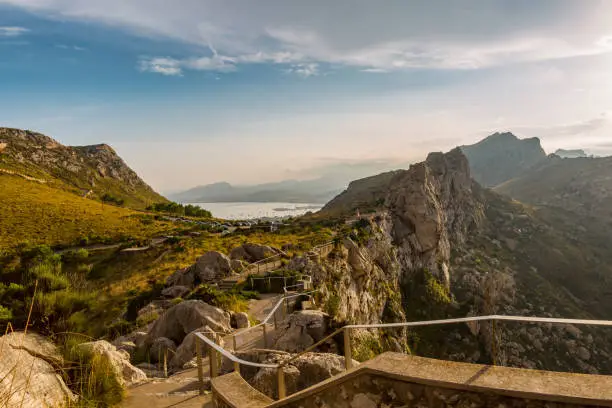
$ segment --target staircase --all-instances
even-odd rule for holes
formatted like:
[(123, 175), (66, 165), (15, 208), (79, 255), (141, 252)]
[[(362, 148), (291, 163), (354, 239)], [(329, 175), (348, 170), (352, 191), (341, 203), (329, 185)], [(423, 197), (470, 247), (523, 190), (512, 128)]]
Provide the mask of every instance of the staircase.
[(239, 283), (242, 278), (240, 277), (242, 276), (238, 276), (234, 277), (229, 277), (222, 280), (222, 281), (218, 282), (218, 286), (219, 290), (224, 291), (228, 291), (230, 290)]

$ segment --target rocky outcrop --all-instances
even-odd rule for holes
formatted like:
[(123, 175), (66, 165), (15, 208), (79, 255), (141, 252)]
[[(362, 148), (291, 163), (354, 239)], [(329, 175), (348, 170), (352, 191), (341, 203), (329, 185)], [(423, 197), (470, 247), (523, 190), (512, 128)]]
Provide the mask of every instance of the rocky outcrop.
[[(208, 326), (204, 326), (193, 331), (186, 335), (183, 341), (177, 349), (170, 362), (171, 367), (175, 369), (179, 369), (183, 367), (196, 356), (196, 349), (197, 333), (203, 334), (210, 339), (215, 339), (215, 333)], [(208, 349), (202, 342), (202, 355), (207, 355)]]
[(283, 332), (281, 336), (276, 340), (275, 349), (293, 353), (302, 351), (325, 337), (328, 327), (329, 316), (323, 312), (316, 310), (304, 310), (292, 313), (289, 318), (288, 327)]
[(225, 278), (233, 274), (231, 260), (225, 255), (216, 251), (209, 251), (197, 259), (195, 264), (187, 268), (182, 269), (176, 272), (168, 278), (166, 283), (170, 287), (182, 286), (189, 288), (193, 288), (201, 283), (207, 283), (216, 282)]
[(234, 260), (238, 260), (245, 261), (249, 263), (257, 262), (274, 255), (279, 251), (269, 246), (252, 243), (246, 243), (242, 245), (231, 250), (230, 255), (230, 259)]
[(165, 337), (159, 337), (152, 341), (149, 351), (149, 357), (151, 362), (162, 362), (166, 359), (172, 358), (173, 353), (177, 348), (175, 342)]
[(397, 256), (401, 269), (401, 278), (405, 281), (412, 278), (415, 272), (426, 270), (448, 287), (450, 282), (449, 269), (451, 243), (459, 245), (466, 241), (468, 229), (475, 228), (483, 216), (483, 204), (478, 201), (473, 193), (469, 165), (466, 158), (458, 148), (446, 154), (438, 153), (431, 153), (425, 162), (414, 165), (407, 171), (399, 173), (392, 182), (393, 187), (385, 200), (387, 214), (382, 223), (383, 231), (390, 236), (397, 249)]
[[(284, 372), (287, 394), (289, 395), (319, 383), (345, 370), (344, 357), (329, 353), (305, 353), (284, 367)], [(277, 398), (277, 373), (275, 369), (258, 369), (246, 366), (241, 366), (241, 376), (256, 389), (272, 398)], [(277, 351), (253, 349), (246, 351), (240, 351), (235, 354), (243, 360), (266, 364), (280, 364), (291, 358), (293, 354)], [(222, 366), (222, 373), (233, 371), (233, 366), (230, 360), (224, 358)], [(357, 366), (359, 362), (353, 361), (353, 365)]]
[(93, 342), (83, 343), (77, 346), (80, 352), (84, 355), (97, 355), (103, 358), (111, 369), (120, 385), (125, 386), (129, 386), (146, 380), (146, 374), (141, 370), (131, 365), (129, 358), (129, 354), (116, 349), (113, 345), (103, 340)]
[(179, 298), (184, 296), (190, 292), (190, 288), (189, 288), (185, 286), (176, 285), (178, 286), (173, 286), (163, 289), (161, 293), (163, 297), (172, 298)]
[(60, 407), (76, 401), (76, 397), (68, 388), (58, 373), (64, 362), (56, 347), (50, 342), (44, 338), (35, 334), (11, 333), (0, 338), (0, 405), (9, 408), (13, 407), (36, 408), (45, 406), (52, 407)]
[(240, 313), (235, 313), (232, 315), (232, 319), (233, 327), (240, 329), (249, 328), (250, 326), (250, 322), (248, 314), (244, 312), (238, 312)]
[(164, 337), (171, 340), (176, 344), (181, 344), (187, 335), (197, 329), (207, 326), (216, 332), (227, 333), (231, 332), (230, 319), (230, 314), (220, 309), (212, 306), (200, 300), (188, 300), (180, 303), (167, 310), (153, 325), (145, 342), (146, 346), (150, 347), (157, 338)]

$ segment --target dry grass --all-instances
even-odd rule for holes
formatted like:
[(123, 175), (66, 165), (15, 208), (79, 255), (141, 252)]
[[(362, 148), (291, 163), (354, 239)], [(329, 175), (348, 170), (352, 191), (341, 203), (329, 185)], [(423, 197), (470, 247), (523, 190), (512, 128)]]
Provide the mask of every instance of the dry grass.
[(85, 237), (95, 237), (118, 240), (130, 237), (141, 239), (161, 234), (174, 228), (173, 224), (159, 221), (143, 222), (141, 213), (108, 205), (78, 196), (69, 192), (26, 180), (16, 176), (0, 175), (0, 201), (2, 205), (2, 216), (0, 216), (0, 250), (14, 248), (21, 244), (70, 245)]

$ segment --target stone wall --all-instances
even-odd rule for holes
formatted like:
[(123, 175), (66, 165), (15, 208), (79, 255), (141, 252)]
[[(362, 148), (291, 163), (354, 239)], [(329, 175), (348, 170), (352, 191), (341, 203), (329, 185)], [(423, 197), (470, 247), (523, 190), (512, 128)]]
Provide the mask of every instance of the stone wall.
[(340, 408), (344, 407), (351, 408), (434, 407), (469, 407), (473, 408), (484, 407), (527, 407), (532, 408), (547, 407), (576, 407), (587, 406), (564, 403), (552, 403), (548, 401), (519, 398), (484, 392), (473, 392), (447, 388), (443, 388), (407, 382), (375, 375), (365, 374), (349, 380), (342, 384), (335, 387), (331, 387), (320, 393), (306, 398), (283, 405), (284, 407), (303, 408), (316, 408), (329, 407)]

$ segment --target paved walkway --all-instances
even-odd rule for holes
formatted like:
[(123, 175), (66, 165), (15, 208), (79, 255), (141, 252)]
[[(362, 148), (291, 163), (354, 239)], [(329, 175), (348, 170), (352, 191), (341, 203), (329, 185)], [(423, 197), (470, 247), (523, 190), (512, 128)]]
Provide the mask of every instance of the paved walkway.
[[(197, 389), (197, 369), (189, 369), (174, 375), (166, 379), (154, 379), (128, 389), (126, 398), (119, 407), (123, 408), (213, 408), (211, 394), (200, 396)], [(280, 298), (278, 294), (262, 294), (260, 299), (249, 301), (249, 312), (256, 320), (263, 320), (268, 314)], [(240, 337), (238, 343), (239, 349), (254, 347), (263, 347), (262, 330), (255, 329)], [(203, 358), (204, 378), (209, 377), (209, 371), (208, 358)], [(224, 340), (227, 346), (231, 348), (231, 336), (227, 336)]]
[[(153, 379), (148, 382), (138, 385), (128, 389), (127, 397), (119, 407), (127, 408), (212, 408), (212, 394), (200, 396), (197, 389), (197, 369), (190, 369), (174, 375), (167, 379)], [(203, 360), (204, 370), (204, 376), (209, 378), (208, 367), (208, 358)]]

